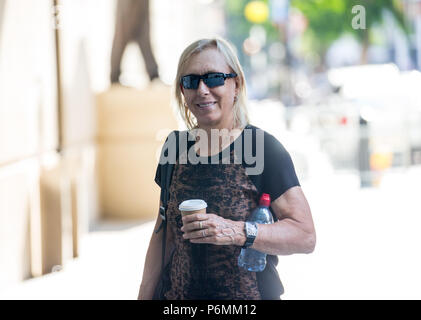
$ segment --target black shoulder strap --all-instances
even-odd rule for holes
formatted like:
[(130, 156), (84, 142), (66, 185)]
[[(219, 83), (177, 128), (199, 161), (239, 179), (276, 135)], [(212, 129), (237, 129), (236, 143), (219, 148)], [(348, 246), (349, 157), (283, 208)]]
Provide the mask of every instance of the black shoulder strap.
[[(161, 224), (155, 232), (158, 233), (161, 229), (165, 229), (167, 220), (166, 213), (169, 197), (169, 191), (171, 182), (172, 174), (174, 167), (174, 163), (164, 163), (166, 164), (161, 164), (160, 169), (160, 183), (161, 187), (160, 198), (162, 204), (159, 209), (159, 213), (162, 220)], [(178, 144), (179, 136), (179, 131), (173, 131), (170, 135), (174, 135), (175, 139), (169, 139), (170, 143), (168, 146), (168, 149), (175, 148), (176, 152), (176, 156), (175, 161), (178, 157), (179, 149), (179, 142)]]
[[(167, 217), (166, 213), (170, 194), (169, 193), (172, 175), (175, 163), (167, 163), (165, 164), (161, 164), (160, 171), (160, 178), (161, 192), (160, 197), (162, 204), (159, 209), (159, 213), (161, 217), (162, 221), (160, 225), (154, 233), (158, 233), (162, 228), (163, 233), (162, 238), (162, 243), (161, 272), (161, 276), (162, 276), (165, 266), (166, 243), (167, 221)], [(179, 149), (179, 131), (173, 131), (175, 137), (174, 141), (176, 150), (176, 159), (178, 159)], [(174, 147), (173, 145), (170, 145), (169, 148)]]

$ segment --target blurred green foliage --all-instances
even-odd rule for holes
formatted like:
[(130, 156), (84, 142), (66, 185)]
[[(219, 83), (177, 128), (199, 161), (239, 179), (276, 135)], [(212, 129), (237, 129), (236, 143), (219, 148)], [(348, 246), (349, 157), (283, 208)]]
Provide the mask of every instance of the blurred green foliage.
[[(368, 46), (370, 39), (370, 31), (372, 27), (382, 22), (384, 10), (388, 10), (393, 16), (405, 34), (410, 33), (406, 26), (402, 8), (402, 4), (400, 0), (302, 0), (291, 0), (291, 6), (299, 9), (308, 21), (308, 28), (304, 37), (310, 42), (310, 47), (315, 51), (323, 56), (330, 45), (344, 33), (348, 33), (354, 35), (364, 46)], [(352, 12), (352, 8), (358, 5), (362, 5), (365, 9), (365, 15), (366, 29), (353, 29), (352, 25), (352, 21), (356, 14)]]
[[(330, 45), (336, 40), (346, 33), (352, 34), (364, 47), (368, 47), (370, 40), (370, 31), (372, 27), (382, 22), (384, 10), (388, 10), (393, 16), (405, 34), (409, 34), (402, 9), (402, 0), (290, 0), (290, 6), (299, 10), (308, 19), (308, 26), (303, 38), (303, 46), (305, 51), (310, 51), (315, 52), (323, 57)], [(232, 42), (240, 49), (243, 41), (249, 36), (249, 31), (253, 24), (244, 17), (244, 7), (252, 0), (225, 0), (225, 6), (227, 18), (228, 35)], [(352, 29), (352, 21), (356, 14), (352, 12), (352, 8), (357, 5), (361, 5), (365, 8), (366, 24), (366, 29)], [(266, 31), (268, 43), (280, 41), (281, 37), (279, 29), (270, 19), (261, 24)], [(266, 3), (270, 8), (270, 0), (259, 0)]]

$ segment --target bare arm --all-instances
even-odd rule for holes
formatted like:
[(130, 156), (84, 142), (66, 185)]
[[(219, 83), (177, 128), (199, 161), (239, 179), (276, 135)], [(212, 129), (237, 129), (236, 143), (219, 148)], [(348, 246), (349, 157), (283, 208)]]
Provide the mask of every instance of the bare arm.
[[(162, 242), (163, 232), (162, 230), (158, 233), (153, 232), (149, 244), (146, 256), (141, 284), (139, 289), (138, 300), (151, 300), (160, 276), (162, 260)], [(171, 242), (171, 235), (170, 230), (167, 226), (167, 244), (166, 255), (168, 258), (170, 250), (168, 247), (168, 243)], [(162, 220), (159, 215), (155, 224), (154, 231), (158, 228)]]
[[(314, 250), (316, 239), (316, 235), (309, 205), (300, 187), (293, 187), (288, 190), (271, 204), (274, 213), (277, 217), (279, 221), (270, 225), (259, 224), (257, 236), (252, 247), (253, 249), (273, 255), (287, 255), (295, 253), (310, 253)], [(188, 216), (182, 218), (185, 225), (182, 229), (185, 233), (184, 237), (195, 243), (209, 243), (219, 245), (233, 245), (242, 246), (246, 240), (246, 236), (244, 230), (244, 222), (225, 219), (215, 214), (196, 214)], [(201, 228), (198, 221), (202, 221)]]
[[(157, 285), (161, 269), (161, 252), (162, 231), (157, 234), (153, 232), (150, 240), (149, 245), (146, 256), (143, 273), (141, 284), (139, 289), (138, 300), (151, 300), (156, 286)], [(162, 220), (158, 217), (155, 224), (154, 231), (158, 227)]]
[(275, 255), (287, 255), (297, 253), (310, 253), (314, 251), (316, 240), (316, 235), (310, 208), (301, 187), (293, 187), (288, 190), (271, 204), (271, 208), (279, 220), (273, 224), (268, 225), (258, 224), (258, 233), (252, 247), (259, 251)]

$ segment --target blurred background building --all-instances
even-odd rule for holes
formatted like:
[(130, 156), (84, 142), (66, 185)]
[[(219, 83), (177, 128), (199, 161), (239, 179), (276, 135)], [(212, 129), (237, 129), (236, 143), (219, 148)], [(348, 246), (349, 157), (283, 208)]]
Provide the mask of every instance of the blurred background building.
[[(388, 232), (399, 226), (407, 247), (398, 258), (411, 264), (412, 271), (420, 266), (420, 258), (406, 255), (418, 240), (404, 220), (413, 221), (412, 228), (420, 224), (421, 207), (413, 196), (420, 186), (421, 141), (421, 0), (356, 1), (352, 0), (58, 0), (0, 0), (0, 297), (37, 297), (25, 284), (34, 283), (46, 287), (46, 282), (33, 282), (53, 272), (65, 275), (74, 262), (82, 261), (75, 277), (85, 279), (109, 270), (106, 262), (92, 255), (99, 252), (107, 256), (118, 255), (123, 247), (132, 249), (120, 264), (133, 264), (123, 280), (121, 273), (114, 281), (131, 283), (127, 293), (91, 297), (135, 297), (142, 270), (144, 255), (158, 207), (159, 191), (153, 180), (159, 152), (164, 139), (171, 130), (185, 128), (171, 101), (171, 88), (180, 54), (187, 45), (197, 39), (217, 35), (227, 38), (234, 46), (245, 71), (250, 101), (251, 122), (275, 135), (290, 151), (313, 212), (320, 240), (312, 261), (315, 271), (323, 273), (321, 265), (343, 250), (344, 262), (353, 258), (371, 260), (366, 243), (372, 241), (370, 227), (389, 245)], [(362, 227), (344, 215), (339, 217), (334, 213), (353, 203), (359, 217), (368, 209), (371, 215)], [(281, 261), (282, 274), (294, 279), (293, 272), (309, 262), (299, 258)], [(346, 237), (348, 228), (360, 232), (362, 254), (346, 250), (356, 244)], [(411, 276), (413, 284), (421, 283), (418, 272), (410, 271), (406, 280), (397, 283), (403, 291)], [(136, 231), (117, 245), (113, 242), (120, 229)], [(109, 229), (116, 232), (89, 242), (95, 232)], [(384, 217), (390, 218), (391, 224), (375, 228)], [(341, 278), (340, 268), (351, 268), (352, 264), (329, 271)], [(402, 224), (392, 222), (396, 214), (402, 214)], [(138, 11), (126, 9), (141, 3), (145, 6)], [(298, 287), (289, 297), (303, 297)], [(379, 279), (373, 283), (380, 293), (383, 285)], [(377, 261), (388, 262), (388, 251)], [(370, 276), (376, 273), (378, 265), (373, 262)], [(317, 292), (309, 290), (308, 297), (318, 298)], [(337, 228), (344, 228), (338, 241)], [(73, 298), (84, 295), (76, 290)], [(127, 229), (134, 225), (141, 229)]]

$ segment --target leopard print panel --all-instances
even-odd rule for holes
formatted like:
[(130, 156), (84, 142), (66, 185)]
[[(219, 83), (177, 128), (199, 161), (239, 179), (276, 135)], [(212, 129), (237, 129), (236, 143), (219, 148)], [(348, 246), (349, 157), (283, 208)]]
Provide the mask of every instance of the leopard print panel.
[[(170, 300), (193, 299), (217, 299), (248, 300), (261, 299), (255, 272), (250, 272), (238, 267), (237, 260), (241, 250), (240, 246), (228, 245), (221, 246), (206, 244), (193, 244), (183, 238), (181, 215), (178, 207), (181, 202), (188, 199), (204, 199), (208, 205), (207, 212), (217, 214), (225, 218), (238, 221), (245, 221), (258, 204), (258, 191), (246, 174), (242, 164), (234, 164), (234, 150), (230, 151), (230, 164), (176, 164), (173, 173), (167, 212), (168, 220), (168, 227), (173, 235), (175, 248), (172, 260), (170, 273), (171, 285), (169, 290), (165, 293), (165, 297)], [(187, 156), (184, 154), (179, 157)]]

